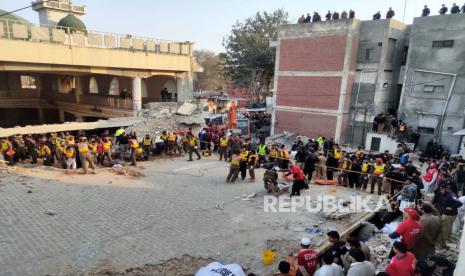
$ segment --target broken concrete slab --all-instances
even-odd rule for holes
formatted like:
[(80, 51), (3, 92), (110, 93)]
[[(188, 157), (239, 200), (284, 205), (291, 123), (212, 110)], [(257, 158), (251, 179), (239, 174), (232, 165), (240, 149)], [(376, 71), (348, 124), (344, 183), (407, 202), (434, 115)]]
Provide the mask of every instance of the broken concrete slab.
[(184, 102), (178, 109), (176, 113), (180, 115), (188, 116), (192, 115), (197, 108), (197, 106), (196, 105), (189, 102)]

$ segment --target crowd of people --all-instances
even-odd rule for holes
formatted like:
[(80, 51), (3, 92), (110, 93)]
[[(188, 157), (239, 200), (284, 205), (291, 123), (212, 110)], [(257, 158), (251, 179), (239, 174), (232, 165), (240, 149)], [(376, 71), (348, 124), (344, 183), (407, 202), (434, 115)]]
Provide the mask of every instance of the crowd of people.
[[(292, 190), (305, 188), (302, 183), (312, 184), (313, 174), (319, 179), (323, 178), (330, 179), (337, 178), (337, 185), (366, 190), (368, 183), (372, 194), (376, 185), (379, 196), (383, 193), (389, 194), (392, 211), (381, 214), (381, 226), (396, 219), (404, 219), (389, 236), (395, 241), (389, 256), (390, 262), (385, 271), (377, 275), (416, 275), (420, 269), (432, 270), (428, 265), (435, 260), (439, 260), (449, 274), (454, 270), (453, 264), (434, 252), (448, 249), (447, 242), (451, 237), (454, 222), (461, 227), (463, 220), (465, 198), (464, 194), (465, 170), (463, 162), (453, 162), (445, 158), (438, 160), (426, 160), (426, 171), (422, 172), (422, 168), (416, 167), (410, 159), (411, 149), (403, 143), (399, 143), (397, 151), (393, 154), (387, 152), (375, 154), (365, 153), (360, 147), (349, 154), (332, 140), (321, 136), (316, 139), (311, 139), (306, 143), (298, 138), (293, 145), (288, 160), (284, 149), (272, 146), (269, 151), (265, 148), (266, 153), (264, 157), (259, 154), (259, 159), (265, 164), (274, 158), (274, 163), (272, 176), (266, 173), (264, 179), (267, 191), (274, 191), (277, 186), (279, 167), (284, 168), (289, 163), (290, 172), (286, 171), (284, 177), (291, 175), (294, 180)], [(338, 232), (330, 231), (327, 235), (331, 245), (330, 249), (320, 254), (312, 250), (308, 239), (304, 238), (301, 243), (302, 250), (297, 256), (297, 261), (292, 254), (287, 261), (282, 261), (279, 265), (280, 275), (375, 275), (375, 268), (370, 262), (370, 249), (365, 246), (355, 237), (349, 237), (346, 242), (341, 241)], [(276, 151), (283, 158), (278, 162), (272, 151)], [(291, 196), (301, 194), (291, 191)], [(282, 161), (286, 161), (283, 167)]]
[[(336, 11), (328, 11), (325, 16), (326, 21), (337, 20), (355, 19), (355, 13), (352, 9), (347, 12), (345, 10), (340, 13)], [(322, 18), (318, 12), (314, 12), (312, 17), (309, 12), (306, 16), (302, 14), (298, 21), (299, 24), (315, 22), (319, 22), (322, 21)], [(465, 13), (465, 3), (461, 8), (454, 2), (450, 10), (450, 14)], [(448, 7), (443, 3), (441, 7), (438, 11), (439, 15), (445, 15), (449, 11)], [(421, 17), (430, 16), (430, 9), (426, 4), (422, 10)], [(394, 17), (395, 13), (391, 6), (386, 13), (385, 18), (390, 19)], [(377, 11), (373, 16), (372, 20), (380, 20), (382, 17), (381, 11)]]

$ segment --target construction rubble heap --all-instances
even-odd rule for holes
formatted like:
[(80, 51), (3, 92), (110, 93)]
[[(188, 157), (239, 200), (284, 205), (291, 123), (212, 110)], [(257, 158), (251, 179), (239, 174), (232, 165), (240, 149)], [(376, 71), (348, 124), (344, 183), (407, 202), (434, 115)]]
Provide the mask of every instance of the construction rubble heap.
[(137, 115), (135, 123), (127, 128), (125, 132), (135, 131), (139, 137), (141, 137), (147, 134), (153, 137), (160, 135), (162, 131), (170, 131), (168, 132), (176, 131), (180, 129), (191, 128), (195, 130), (204, 126), (205, 122), (202, 112), (197, 107), (195, 103), (186, 102), (181, 105), (177, 103), (165, 102), (155, 103), (151, 103), (144, 105), (144, 109)]

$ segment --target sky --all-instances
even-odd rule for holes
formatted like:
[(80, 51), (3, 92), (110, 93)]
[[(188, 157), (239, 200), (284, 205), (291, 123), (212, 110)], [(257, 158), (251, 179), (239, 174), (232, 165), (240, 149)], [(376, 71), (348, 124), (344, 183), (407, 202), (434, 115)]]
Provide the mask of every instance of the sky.
[[(443, 1), (434, 0), (324, 0), (197, 0), (73, 0), (74, 5), (87, 5), (87, 14), (82, 18), (88, 30), (117, 33), (179, 41), (194, 41), (196, 49), (206, 49), (218, 53), (224, 51), (222, 44), (223, 38), (230, 33), (232, 25), (254, 15), (258, 11), (272, 12), (277, 9), (282, 8), (289, 13), (290, 22), (296, 22), (300, 15), (317, 11), (323, 16), (328, 10), (341, 12), (343, 10), (353, 9), (356, 13), (356, 18), (363, 20), (371, 19), (374, 13), (381, 11), (383, 18), (388, 8), (392, 7), (396, 14), (395, 19), (403, 22), (404, 6), (406, 2), (405, 23), (411, 23), (414, 17), (419, 16), (425, 4), (430, 7), (432, 15), (436, 15)], [(0, 0), (0, 9), (10, 11), (31, 5), (31, 0)], [(38, 14), (29, 8), (16, 13), (34, 23), (38, 23)], [(443, 2), (450, 8), (453, 2)], [(457, 3), (461, 6), (463, 1)]]

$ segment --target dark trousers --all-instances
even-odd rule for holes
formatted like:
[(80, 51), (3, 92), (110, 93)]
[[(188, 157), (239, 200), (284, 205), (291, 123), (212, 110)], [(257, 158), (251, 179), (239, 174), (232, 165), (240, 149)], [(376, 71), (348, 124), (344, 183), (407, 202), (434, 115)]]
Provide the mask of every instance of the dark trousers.
[(16, 150), (15, 156), (15, 160), (16, 162), (21, 161), (21, 162), (25, 160), (26, 158), (26, 152), (24, 147), (18, 147), (14, 150)]
[(221, 161), (223, 158), (223, 156), (226, 162), (228, 159), (227, 153), (228, 151), (227, 147), (220, 147), (219, 152), (220, 157), (219, 160)]
[(247, 172), (247, 162), (243, 161), (241, 161), (240, 165), (241, 179), (244, 180), (246, 176)]
[(227, 182), (229, 182), (234, 183), (237, 178), (238, 178), (239, 172), (239, 167), (235, 167), (231, 166), (230, 169), (229, 173), (227, 177)]
[(292, 188), (292, 191), (291, 196), (298, 195), (296, 196), (300, 196), (300, 192), (302, 188), (303, 189), (305, 185), (305, 182), (302, 180), (294, 180)]
[(308, 181), (311, 182), (314, 170), (315, 170), (315, 167), (309, 167), (311, 168), (306, 168), (306, 172)]
[(192, 155), (194, 152), (197, 156), (197, 159), (200, 159), (201, 157), (197, 149), (196, 148), (191, 146), (189, 149), (189, 159), (190, 161), (194, 160), (192, 159)]
[(37, 151), (35, 147), (29, 147), (28, 150), (29, 154), (30, 153), (32, 160), (32, 162), (30, 163), (35, 164), (37, 163)]
[(327, 176), (327, 180), (333, 180), (333, 177), (334, 173), (332, 169), (327, 168), (326, 174)]

